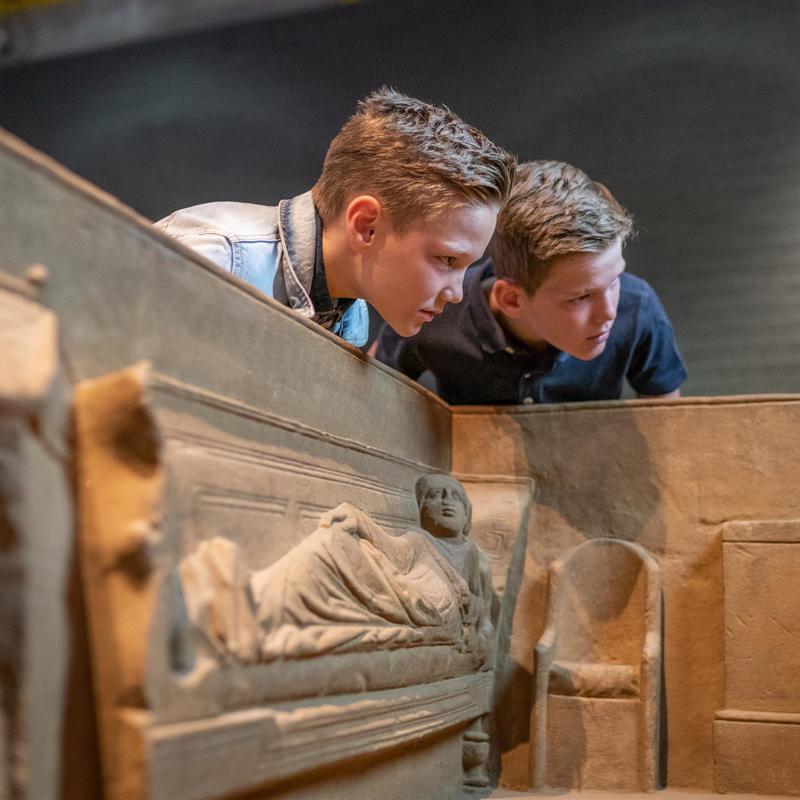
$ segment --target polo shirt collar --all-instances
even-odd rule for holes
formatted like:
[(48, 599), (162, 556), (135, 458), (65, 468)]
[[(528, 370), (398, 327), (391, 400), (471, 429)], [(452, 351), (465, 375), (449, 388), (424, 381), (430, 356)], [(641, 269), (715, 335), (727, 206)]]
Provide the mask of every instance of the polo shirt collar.
[[(491, 311), (485, 290), (495, 281), (492, 263), (488, 261), (475, 269), (475, 274), (466, 286), (464, 301), (469, 308), (474, 328), (483, 351), (492, 354), (501, 352), (530, 356), (532, 351), (520, 343), (516, 343), (511, 340)], [(569, 358), (568, 354), (550, 346), (549, 350), (553, 353), (553, 363), (560, 363)]]
[(477, 267), (466, 285), (464, 302), (469, 309), (473, 325), (482, 349), (485, 353), (514, 352), (515, 348), (509, 341), (504, 331), (492, 313), (488, 303), (485, 290), (494, 280), (492, 265), (487, 261), (484, 265)]

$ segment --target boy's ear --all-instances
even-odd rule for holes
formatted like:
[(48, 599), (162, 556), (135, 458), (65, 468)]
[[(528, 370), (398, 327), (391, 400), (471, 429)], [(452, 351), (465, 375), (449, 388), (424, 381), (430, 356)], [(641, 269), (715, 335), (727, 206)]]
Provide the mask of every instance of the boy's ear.
[(380, 202), (374, 197), (370, 195), (359, 195), (349, 202), (345, 212), (345, 221), (348, 239), (354, 248), (361, 249), (370, 245), (374, 240), (377, 227), (384, 215)]
[(492, 286), (491, 293), (491, 305), (507, 317), (514, 318), (519, 317), (523, 311), (522, 301), (526, 293), (522, 286), (516, 283), (507, 280), (503, 278), (498, 278)]

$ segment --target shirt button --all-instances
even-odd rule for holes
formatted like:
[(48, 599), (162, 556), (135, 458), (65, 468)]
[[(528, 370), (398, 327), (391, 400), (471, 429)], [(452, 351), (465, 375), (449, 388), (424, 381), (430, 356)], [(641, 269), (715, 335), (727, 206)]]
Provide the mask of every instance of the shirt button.
[(524, 397), (522, 402), (525, 404), (533, 404), (534, 401), (532, 397), (528, 396)]
[(530, 379), (531, 375), (531, 373), (525, 373), (523, 376), (524, 379)]

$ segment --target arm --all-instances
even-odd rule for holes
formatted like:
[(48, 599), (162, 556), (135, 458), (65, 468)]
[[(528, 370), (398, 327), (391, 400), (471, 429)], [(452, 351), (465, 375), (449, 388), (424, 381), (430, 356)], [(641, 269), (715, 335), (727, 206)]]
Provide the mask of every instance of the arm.
[(642, 399), (669, 399), (678, 398), (681, 396), (681, 392), (679, 388), (678, 388), (670, 392), (662, 394), (654, 394), (656, 395), (638, 393), (636, 396)]
[(406, 571), (413, 560), (413, 549), (405, 537), (389, 534), (365, 512), (349, 503), (345, 502), (320, 516), (319, 528), (328, 528), (337, 525), (344, 531), (355, 538), (362, 539), (370, 543), (378, 550), (388, 555), (396, 565), (403, 565)]
[(651, 288), (645, 284), (647, 293), (643, 298), (638, 314), (636, 329), (636, 339), (633, 345), (633, 352), (627, 375), (628, 380), (639, 397), (648, 398), (672, 398), (680, 396), (680, 387), (687, 375), (686, 369), (677, 345), (671, 324), (661, 303)]

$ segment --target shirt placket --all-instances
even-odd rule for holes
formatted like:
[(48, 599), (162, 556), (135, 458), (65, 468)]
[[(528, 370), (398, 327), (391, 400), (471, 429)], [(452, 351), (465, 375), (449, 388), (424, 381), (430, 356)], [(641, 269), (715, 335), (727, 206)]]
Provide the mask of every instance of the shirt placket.
[(542, 388), (541, 385), (543, 378), (558, 366), (558, 361), (556, 360), (547, 367), (538, 367), (526, 366), (520, 374), (518, 383), (519, 403), (526, 405), (542, 402), (541, 395)]
[(528, 405), (537, 402), (538, 396), (538, 378), (542, 373), (529, 370), (522, 373), (519, 382), (519, 400), (521, 404)]

